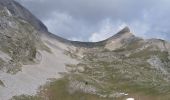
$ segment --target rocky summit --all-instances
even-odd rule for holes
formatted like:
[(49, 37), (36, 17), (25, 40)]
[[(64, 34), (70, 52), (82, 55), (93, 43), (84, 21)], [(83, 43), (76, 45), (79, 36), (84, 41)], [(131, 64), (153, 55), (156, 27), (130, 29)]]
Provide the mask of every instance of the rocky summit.
[(126, 27), (113, 36), (105, 40), (97, 42), (90, 42), (70, 41), (55, 35), (49, 32), (45, 25), (25, 8), (17, 2), (12, 0), (0, 0), (0, 100), (170, 100), (170, 43), (167, 41), (159, 39), (143, 39), (134, 35), (127, 26)]

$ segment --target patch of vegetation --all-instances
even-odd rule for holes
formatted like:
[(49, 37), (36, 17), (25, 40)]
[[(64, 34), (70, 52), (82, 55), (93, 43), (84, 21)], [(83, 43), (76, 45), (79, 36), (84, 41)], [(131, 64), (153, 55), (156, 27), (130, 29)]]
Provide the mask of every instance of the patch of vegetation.
[(169, 54), (168, 52), (164, 51), (157, 53), (158, 57), (160, 58), (162, 62), (170, 62), (170, 59), (168, 58)]
[(76, 54), (74, 54), (69, 51), (66, 51), (63, 53), (69, 56), (74, 59), (78, 58)]
[(2, 69), (4, 65), (5, 62), (0, 58), (0, 69)]
[(45, 94), (47, 94), (47, 96), (49, 99), (50, 100), (58, 100), (56, 99), (63, 100), (108, 100), (110, 99), (105, 99), (95, 95), (91, 94), (84, 93), (80, 91), (77, 91), (73, 93), (69, 93), (68, 89), (69, 83), (68, 79), (67, 78), (64, 78), (60, 79), (51, 83), (50, 84), (46, 86), (47, 90), (46, 92), (45, 90)]
[(124, 46), (117, 49), (112, 52), (120, 52), (129, 51), (137, 49), (143, 45), (143, 44), (140, 40), (142, 39), (136, 39), (138, 40), (134, 40), (129, 43), (124, 45)]
[(104, 98), (91, 94), (84, 93), (80, 91), (77, 91), (73, 93), (70, 93), (68, 90), (69, 83), (68, 78), (65, 77), (58, 80), (54, 80), (56, 81), (51, 82), (45, 86), (42, 87), (40, 93), (36, 96), (20, 95), (22, 96), (15, 96), (10, 100), (110, 100), (112, 99), (108, 99)]
[(6, 69), (7, 71), (6, 72), (10, 74), (14, 74), (13, 75), (22, 70), (22, 65), (20, 63), (16, 62), (11, 62), (11, 65), (8, 66), (4, 66), (8, 68)]
[(4, 87), (5, 87), (5, 83), (4, 85), (3, 81), (0, 80), (0, 85)]
[[(20, 95), (20, 96), (15, 96), (11, 100), (43, 100), (41, 97), (38, 96)], [(45, 100), (45, 99), (44, 100)]]
[(41, 41), (42, 42), (37, 43), (37, 47), (41, 50), (43, 50), (49, 53), (52, 53), (51, 49), (47, 46)]
[(136, 39), (138, 40), (134, 40), (130, 42), (130, 43), (125, 46), (125, 50), (131, 51), (129, 50), (134, 50), (141, 47), (143, 44), (141, 41), (141, 39)]
[[(100, 50), (96, 49), (90, 50), (85, 51), (83, 59), (79, 64), (73, 66), (78, 68), (79, 67), (83, 66), (85, 70), (77, 75), (77, 72), (71, 72), (72, 74), (76, 73), (76, 76), (79, 76), (79, 78), (72, 76), (72, 78), (76, 80), (81, 81), (91, 80), (93, 86), (97, 87), (99, 91), (97, 92), (102, 95), (108, 94), (107, 95), (114, 93), (114, 91), (126, 93), (139, 93), (145, 95), (155, 96), (162, 95), (168, 93), (170, 93), (169, 82), (164, 78), (168, 77), (163, 74), (163, 73), (156, 69), (153, 69), (149, 63), (147, 61), (150, 57), (155, 56), (159, 57), (160, 58), (162, 62), (169, 62), (168, 56), (168, 52), (163, 52), (159, 50), (152, 50), (152, 46), (131, 54), (129, 57), (123, 56), (127, 52), (131, 52), (128, 50), (132, 50), (137, 49), (141, 47), (141, 43), (139, 46), (137, 42), (137, 44), (133, 44), (128, 47), (130, 49), (122, 48), (112, 51), (107, 50), (100, 48)], [(96, 81), (93, 80), (95, 79)]]

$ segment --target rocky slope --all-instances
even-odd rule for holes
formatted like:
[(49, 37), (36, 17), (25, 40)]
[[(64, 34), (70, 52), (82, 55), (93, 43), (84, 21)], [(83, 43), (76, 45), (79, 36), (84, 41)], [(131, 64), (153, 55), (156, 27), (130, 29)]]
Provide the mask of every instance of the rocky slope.
[(133, 98), (136, 100), (169, 100), (170, 98), (170, 50), (170, 43), (166, 41), (158, 39), (150, 39), (146, 40), (135, 36), (127, 26), (115, 35), (105, 40), (97, 42), (88, 42), (70, 41), (54, 35), (48, 32), (46, 26), (27, 10), (18, 3), (12, 0), (0, 0), (0, 73), (0, 100), (7, 100), (9, 99), (14, 100), (114, 100), (125, 100), (128, 98)]
[[(79, 59), (79, 64), (73, 65), (67, 65), (69, 73), (68, 74), (70, 87), (72, 91), (82, 91), (86, 93), (94, 94), (98, 95), (102, 97), (113, 98), (117, 98), (128, 97), (127, 94), (131, 96), (131, 95), (138, 100), (139, 99), (146, 100), (168, 100), (170, 97), (166, 97), (169, 95), (170, 90), (169, 86), (170, 80), (170, 48), (170, 44), (164, 40), (154, 39), (145, 40), (134, 36), (127, 27), (114, 36), (106, 40), (105, 45), (101, 46), (96, 46), (92, 48), (88, 48), (82, 47), (75, 50), (75, 52), (68, 52), (68, 54), (77, 59)], [(161, 97), (160, 99), (159, 95), (164, 95), (166, 98)], [(137, 94), (137, 97), (134, 97), (134, 94)]]
[(8, 9), (10, 11), (11, 15), (15, 16), (27, 21), (28, 22), (35, 28), (38, 30), (47, 32), (47, 29), (45, 25), (38, 19), (33, 15), (26, 9), (21, 5), (17, 2), (16, 2), (13, 0), (0, 0), (0, 8), (3, 9), (4, 9), (4, 7)]

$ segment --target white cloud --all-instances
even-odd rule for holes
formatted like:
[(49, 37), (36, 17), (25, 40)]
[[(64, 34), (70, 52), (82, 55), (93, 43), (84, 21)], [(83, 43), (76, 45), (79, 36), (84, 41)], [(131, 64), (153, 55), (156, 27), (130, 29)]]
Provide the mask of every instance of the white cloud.
[(44, 19), (44, 23), (47, 27), (48, 25), (48, 28), (52, 33), (61, 34), (63, 33), (57, 33), (62, 31), (59, 31), (63, 29), (66, 31), (71, 31), (71, 29), (70, 29), (66, 26), (70, 25), (70, 22), (71, 24), (73, 20), (71, 16), (67, 14), (63, 13), (53, 12), (50, 17), (51, 18), (49, 18), (45, 20)]
[[(169, 29), (170, 23), (170, 5), (169, 0), (113, 0), (74, 0), (70, 1), (66, 0), (16, 0), (23, 4), (45, 23), (51, 32), (55, 34), (63, 37), (69, 39), (79, 40), (86, 41), (95, 41), (102, 40), (114, 34), (118, 31), (119, 27), (125, 23), (126, 23), (137, 36), (141, 36), (147, 38), (160, 38), (170, 40), (170, 27)], [(106, 20), (109, 18), (108, 23)]]
[(86, 25), (87, 23), (82, 21), (82, 20), (74, 18), (70, 15), (68, 13), (53, 11), (55, 12), (52, 12), (49, 18), (44, 20), (44, 24), (47, 26), (50, 31), (51, 32), (62, 37), (66, 38), (70, 40), (78, 41), (79, 40), (83, 41), (87, 41), (88, 36), (89, 38), (89, 33), (91, 33), (95, 26), (93, 27), (89, 26), (91, 25)]
[(94, 42), (100, 41), (106, 39), (110, 37), (119, 31), (126, 26), (128, 25), (124, 23), (118, 21), (116, 24), (111, 24), (113, 23), (109, 20), (111, 19), (107, 19), (105, 20), (101, 23), (100, 30), (96, 32), (92, 33), (93, 34), (89, 37), (89, 41)]

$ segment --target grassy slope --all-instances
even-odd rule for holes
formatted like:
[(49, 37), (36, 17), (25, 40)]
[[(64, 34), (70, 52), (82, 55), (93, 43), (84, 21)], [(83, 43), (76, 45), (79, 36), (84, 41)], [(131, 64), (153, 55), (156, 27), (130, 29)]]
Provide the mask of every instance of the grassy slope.
[(37, 96), (30, 96), (24, 95), (12, 97), (14, 98), (11, 100), (46, 100), (47, 97), (48, 99), (49, 100), (107, 100), (109, 99), (102, 98), (98, 96), (94, 95), (81, 92), (78, 92), (78, 91), (74, 93), (70, 94), (67, 89), (69, 88), (67, 88), (68, 86), (68, 80), (67, 78), (64, 78), (54, 81), (47, 85), (42, 88), (40, 92)]
[[(64, 77), (51, 83), (46, 85), (41, 91), (39, 95), (41, 97), (42, 95), (49, 99), (50, 100), (109, 100), (108, 96), (110, 95), (108, 94), (121, 93), (128, 93), (131, 97), (143, 99), (141, 100), (169, 100), (170, 98), (169, 94), (170, 92), (170, 86), (169, 81), (164, 80), (164, 76), (161, 72), (160, 74), (159, 70), (153, 69), (149, 63), (147, 63), (147, 59), (152, 56), (158, 56), (161, 60), (163, 63), (169, 62), (168, 56), (167, 52), (160, 52), (159, 50), (155, 51), (150, 51), (149, 47), (142, 51), (134, 53), (127, 57), (123, 55), (126, 51), (126, 49), (118, 51), (109, 51), (102, 48), (96, 48), (95, 50), (91, 50), (87, 52), (84, 53), (84, 57), (79, 64), (75, 65), (69, 65), (67, 66), (76, 69), (79, 67), (83, 67), (85, 71), (81, 72), (77, 72), (77, 70), (73, 70), (65, 76), (69, 76), (73, 79), (67, 78), (69, 77)], [(90, 85), (91, 85), (98, 89), (98, 94), (105, 95), (106, 95), (106, 98), (102, 98), (96, 95), (85, 93), (78, 91), (71, 94), (68, 91), (69, 81), (73, 81), (76, 80), (82, 82), (86, 82)], [(119, 98), (116, 98), (116, 100), (122, 100), (127, 97), (123, 96)], [(28, 100), (26, 99), (15, 99), (18, 100)]]

